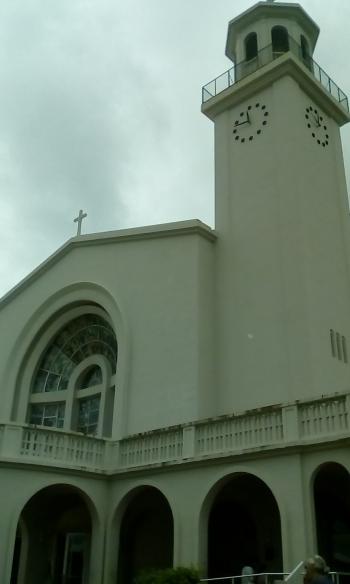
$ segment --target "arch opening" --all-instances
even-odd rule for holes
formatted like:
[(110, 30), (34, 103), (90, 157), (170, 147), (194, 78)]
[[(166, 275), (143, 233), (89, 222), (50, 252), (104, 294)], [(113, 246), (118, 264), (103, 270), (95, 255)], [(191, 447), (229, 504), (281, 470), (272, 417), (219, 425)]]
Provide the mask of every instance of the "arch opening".
[(66, 485), (54, 485), (43, 489), (34, 495), (26, 504), (22, 510), (17, 530), (12, 567), (11, 584), (33, 584), (49, 581), (55, 584), (87, 584), (88, 580), (90, 557), (90, 545), (92, 530), (92, 518), (87, 504), (79, 489)]
[(232, 477), (223, 485), (217, 493), (211, 506), (208, 523), (208, 577), (213, 578), (240, 575), (244, 566), (251, 566), (255, 572), (282, 572), (282, 548), (280, 515), (276, 501), (271, 491), (263, 481), (252, 475), (244, 473)]
[(245, 57), (246, 61), (249, 61), (257, 57), (258, 51), (257, 35), (255, 32), (251, 32), (253, 33), (248, 34), (244, 41), (245, 49)]
[(273, 56), (276, 57), (284, 53), (289, 51), (289, 37), (288, 32), (286, 28), (282, 26), (276, 26), (272, 28), (271, 32), (272, 46)]
[(310, 53), (309, 44), (307, 40), (304, 35), (300, 35), (300, 46), (301, 58), (304, 64), (307, 68), (311, 70), (312, 68), (312, 61)]
[(343, 572), (350, 572), (350, 476), (347, 470), (339, 464), (335, 463), (327, 463), (320, 468), (317, 473), (314, 482), (314, 499), (318, 550), (319, 554), (323, 556), (331, 567), (332, 570)]
[(118, 584), (132, 584), (137, 574), (144, 570), (163, 569), (171, 567), (173, 563), (173, 518), (170, 506), (164, 495), (154, 487), (144, 487), (139, 489), (129, 502), (122, 518), (120, 530), (120, 541), (118, 563)]

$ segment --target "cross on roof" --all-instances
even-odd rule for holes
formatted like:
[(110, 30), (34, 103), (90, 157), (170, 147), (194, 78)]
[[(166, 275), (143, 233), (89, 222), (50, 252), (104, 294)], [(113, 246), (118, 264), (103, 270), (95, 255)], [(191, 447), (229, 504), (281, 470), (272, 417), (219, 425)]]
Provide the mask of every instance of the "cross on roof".
[(73, 221), (78, 223), (77, 228), (77, 236), (80, 236), (81, 234), (81, 230), (82, 222), (85, 217), (87, 217), (87, 213), (83, 213), (83, 210), (80, 210), (79, 213), (78, 217), (76, 217)]

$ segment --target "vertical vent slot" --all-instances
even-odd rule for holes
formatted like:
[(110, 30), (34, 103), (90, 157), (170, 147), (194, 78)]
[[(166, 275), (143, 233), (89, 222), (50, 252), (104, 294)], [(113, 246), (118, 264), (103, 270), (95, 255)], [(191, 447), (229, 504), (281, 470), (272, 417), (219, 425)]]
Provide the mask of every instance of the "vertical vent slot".
[(330, 329), (330, 341), (332, 357), (335, 358), (344, 363), (348, 363), (347, 344), (346, 337), (333, 329)]

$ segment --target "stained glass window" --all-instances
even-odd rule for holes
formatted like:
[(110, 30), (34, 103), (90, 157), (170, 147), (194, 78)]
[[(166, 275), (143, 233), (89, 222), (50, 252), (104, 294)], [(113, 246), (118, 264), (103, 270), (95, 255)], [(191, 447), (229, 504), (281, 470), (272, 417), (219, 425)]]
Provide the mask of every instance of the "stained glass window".
[(103, 355), (109, 360), (113, 374), (116, 370), (117, 350), (117, 341), (113, 330), (109, 323), (99, 316), (94, 314), (87, 314), (74, 319), (61, 329), (49, 346), (41, 360), (33, 384), (32, 389), (33, 393), (58, 391), (67, 389), (70, 376), (76, 365), (91, 355)]
[[(40, 426), (55, 428), (63, 428), (66, 418), (71, 430), (91, 434), (110, 432), (108, 424), (102, 419), (99, 425), (99, 411), (102, 394), (104, 400), (108, 390), (107, 384), (112, 382), (107, 372), (105, 360), (109, 361), (112, 374), (116, 372), (117, 352), (117, 340), (111, 325), (101, 316), (91, 312), (73, 319), (60, 329), (48, 345), (41, 357), (33, 380), (32, 391), (28, 407), (28, 423)], [(70, 379), (80, 363), (80, 376), (74, 378), (76, 383), (69, 385)], [(88, 357), (92, 357), (86, 364), (85, 369), (83, 363)], [(105, 359), (94, 359), (95, 356), (103, 356)], [(51, 393), (52, 398), (48, 400), (47, 392)], [(111, 397), (106, 400), (111, 404)]]

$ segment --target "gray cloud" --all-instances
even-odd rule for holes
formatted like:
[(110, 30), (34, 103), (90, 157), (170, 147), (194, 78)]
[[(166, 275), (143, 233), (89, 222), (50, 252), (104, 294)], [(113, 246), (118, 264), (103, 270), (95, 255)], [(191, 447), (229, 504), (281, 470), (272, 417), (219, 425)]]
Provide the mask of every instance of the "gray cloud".
[[(252, 4), (247, 0), (222, 0), (214, 6), (211, 0), (130, 0), (123, 2), (103, 0), (2, 0), (0, 7), (0, 241), (1, 250), (0, 275), (0, 296), (75, 232), (72, 220), (81, 207), (89, 213), (84, 229), (89, 232), (196, 217), (213, 225), (213, 126), (200, 112), (201, 86), (231, 65), (224, 56), (227, 21)], [(345, 90), (350, 90), (348, 57), (350, 41), (346, 30), (350, 9), (345, 0), (334, 0), (331, 11), (327, 2), (321, 8), (319, 0), (306, 0), (302, 4), (322, 28), (317, 58)], [(346, 160), (349, 153), (348, 132), (344, 132)]]

